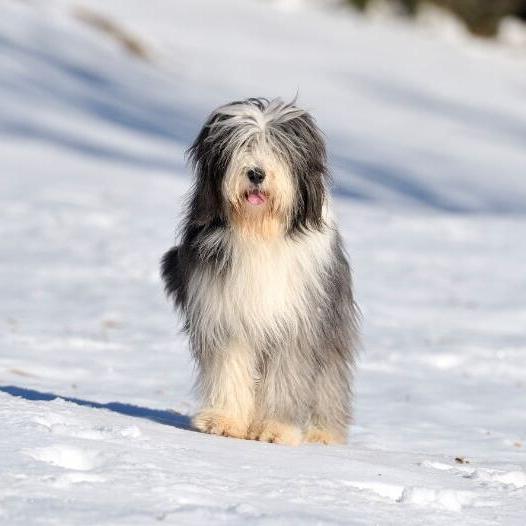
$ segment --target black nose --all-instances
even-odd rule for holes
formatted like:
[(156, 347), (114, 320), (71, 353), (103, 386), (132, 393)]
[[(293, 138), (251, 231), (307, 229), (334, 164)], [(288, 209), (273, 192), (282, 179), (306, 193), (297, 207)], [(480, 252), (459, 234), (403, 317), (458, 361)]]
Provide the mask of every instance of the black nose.
[(252, 168), (247, 171), (247, 176), (252, 183), (255, 184), (260, 184), (265, 178), (265, 172), (260, 168), (255, 167), (257, 168)]

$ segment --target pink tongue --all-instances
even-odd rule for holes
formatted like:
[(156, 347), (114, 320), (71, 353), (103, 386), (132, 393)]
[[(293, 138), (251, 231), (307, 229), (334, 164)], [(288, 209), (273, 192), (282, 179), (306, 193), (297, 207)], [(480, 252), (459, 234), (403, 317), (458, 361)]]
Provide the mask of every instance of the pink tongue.
[(254, 192), (250, 192), (248, 195), (247, 199), (251, 205), (259, 205), (264, 203), (265, 201), (265, 197), (263, 193), (256, 191)]

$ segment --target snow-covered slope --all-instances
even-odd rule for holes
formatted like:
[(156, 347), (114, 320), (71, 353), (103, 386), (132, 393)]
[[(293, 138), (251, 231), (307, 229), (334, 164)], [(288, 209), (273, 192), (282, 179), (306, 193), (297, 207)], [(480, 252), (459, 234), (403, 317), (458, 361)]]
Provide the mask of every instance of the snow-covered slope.
[[(526, 513), (526, 243), (526, 116), (524, 63), (487, 44), (432, 41), (408, 27), (368, 22), (345, 12), (297, 8), (294, 2), (223, 1), (159, 2), (92, 0), (83, 5), (112, 19), (148, 49), (149, 62), (128, 55), (111, 36), (93, 29), (73, 16), (77, 2), (17, 2), (4, 0), (0, 20), (0, 324), (0, 524), (201, 524), (212, 520), (227, 524), (523, 524)], [(170, 244), (189, 179), (182, 154), (210, 109), (228, 100), (253, 95), (293, 97), (297, 90), (327, 133), (334, 174), (334, 194), (364, 316), (364, 350), (357, 375), (355, 421), (347, 447), (302, 446), (297, 449), (202, 435), (189, 430), (189, 417), (196, 405), (191, 392), (192, 368), (184, 340), (162, 292), (157, 269), (160, 255)]]

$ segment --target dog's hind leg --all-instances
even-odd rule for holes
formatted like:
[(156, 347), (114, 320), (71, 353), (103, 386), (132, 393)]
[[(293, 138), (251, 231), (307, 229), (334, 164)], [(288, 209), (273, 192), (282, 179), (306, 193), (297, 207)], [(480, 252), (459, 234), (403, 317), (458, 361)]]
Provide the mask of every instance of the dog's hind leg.
[(246, 439), (248, 427), (253, 417), (254, 411), (255, 365), (253, 349), (237, 341), (232, 341), (225, 347), (208, 353), (199, 360), (199, 369), (198, 386), (202, 399), (202, 408), (193, 419), (193, 426), (203, 432), (220, 435)]

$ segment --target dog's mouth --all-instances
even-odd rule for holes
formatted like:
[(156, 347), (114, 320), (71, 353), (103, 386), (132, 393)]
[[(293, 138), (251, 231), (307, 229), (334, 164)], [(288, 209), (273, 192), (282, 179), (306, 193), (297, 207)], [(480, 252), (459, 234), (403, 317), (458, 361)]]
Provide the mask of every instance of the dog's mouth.
[(268, 198), (266, 194), (257, 189), (254, 189), (246, 192), (245, 196), (246, 200), (250, 205), (255, 206), (260, 206), (265, 204)]

